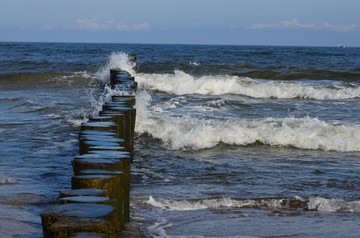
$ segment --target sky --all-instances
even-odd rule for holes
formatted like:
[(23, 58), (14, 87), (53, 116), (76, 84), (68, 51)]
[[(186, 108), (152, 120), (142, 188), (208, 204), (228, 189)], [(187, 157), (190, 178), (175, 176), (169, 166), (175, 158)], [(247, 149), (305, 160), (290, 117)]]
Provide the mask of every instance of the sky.
[(103, 43), (145, 43), (168, 44), (205, 44), (260, 45), (323, 46), (336, 46), (340, 44), (355, 47), (360, 47), (360, 0), (0, 0), (0, 41), (45, 42), (80, 42)]

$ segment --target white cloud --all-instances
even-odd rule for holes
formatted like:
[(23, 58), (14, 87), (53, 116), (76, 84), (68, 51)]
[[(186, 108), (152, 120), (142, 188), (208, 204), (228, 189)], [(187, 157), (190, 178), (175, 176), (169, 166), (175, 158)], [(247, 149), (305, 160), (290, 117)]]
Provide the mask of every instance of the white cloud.
[(134, 30), (147, 30), (151, 27), (150, 26), (148, 23), (144, 22), (144, 23), (133, 24), (132, 27)]
[(289, 21), (283, 21), (279, 23), (256, 23), (249, 26), (248, 28), (253, 29), (266, 29), (270, 28), (277, 29), (275, 28), (286, 29), (294, 29), (298, 28), (309, 29), (314, 29), (317, 27), (313, 24), (308, 24), (300, 22), (298, 19), (293, 19)]
[(47, 23), (43, 25), (42, 28), (42, 29), (47, 30), (52, 30), (57, 29), (57, 25), (51, 23)]
[(102, 24), (98, 23), (98, 22), (97, 18), (83, 18), (81, 19), (77, 19), (75, 23), (72, 27), (75, 28), (80, 29), (84, 29), (89, 30), (87, 29), (96, 30), (105, 30), (109, 27), (106, 25)]
[(336, 25), (329, 23), (326, 22), (321, 24), (309, 23), (304, 23), (297, 19), (294, 19), (290, 20), (284, 21), (277, 23), (255, 23), (248, 26), (249, 29), (257, 30), (266, 29), (306, 29), (313, 30), (326, 29), (334, 31), (349, 31), (353, 30), (358, 27), (357, 26), (356, 24), (342, 25)]
[(289, 21), (283, 21), (281, 24), (282, 27), (285, 28), (291, 28), (298, 29), (296, 28), (309, 29), (316, 29), (316, 25), (312, 23), (303, 23), (298, 20), (298, 19), (293, 19)]
[(342, 25), (334, 25), (326, 22), (322, 24), (323, 28), (329, 29), (335, 31), (349, 31), (353, 30), (358, 27), (357, 26), (356, 24)]
[(68, 29), (72, 29), (93, 30), (115, 30), (119, 31), (138, 30), (147, 30), (150, 28), (149, 24), (145, 22), (141, 23), (132, 23), (130, 24), (126, 22), (117, 22), (113, 20), (110, 20), (106, 22), (101, 22), (96, 18), (82, 18), (76, 20), (73, 25), (66, 27)]

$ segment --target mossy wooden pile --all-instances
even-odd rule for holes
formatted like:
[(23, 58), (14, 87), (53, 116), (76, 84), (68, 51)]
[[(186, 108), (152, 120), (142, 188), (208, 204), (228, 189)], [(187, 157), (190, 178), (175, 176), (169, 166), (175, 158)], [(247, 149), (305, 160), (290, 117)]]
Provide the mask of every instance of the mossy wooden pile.
[(74, 174), (71, 179), (71, 189), (60, 192), (58, 204), (41, 213), (41, 217), (44, 237), (58, 238), (63, 237), (119, 237), (125, 225), (130, 219), (130, 176), (136, 115), (135, 102), (136, 104), (134, 93), (137, 87), (135, 80), (128, 72), (116, 69), (110, 69), (110, 86), (121, 88), (124, 92), (120, 95), (114, 95), (111, 102), (106, 102), (98, 116), (90, 118), (88, 122), (82, 124), (79, 136), (79, 155), (72, 160)]

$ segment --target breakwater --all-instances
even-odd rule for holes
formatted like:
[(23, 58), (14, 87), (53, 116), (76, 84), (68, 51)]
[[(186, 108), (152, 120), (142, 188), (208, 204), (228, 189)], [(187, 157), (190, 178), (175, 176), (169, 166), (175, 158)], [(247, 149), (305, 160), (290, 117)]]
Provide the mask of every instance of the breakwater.
[(41, 217), (44, 237), (58, 238), (63, 237), (119, 237), (126, 223), (130, 221), (130, 176), (136, 115), (135, 102), (135, 91), (137, 87), (137, 81), (126, 71), (118, 69), (110, 69), (110, 88), (121, 88), (121, 94), (113, 95), (111, 101), (104, 103), (97, 116), (90, 117), (88, 121), (81, 124), (79, 135), (79, 155), (72, 160), (73, 174), (71, 178), (71, 189), (60, 192), (58, 204), (42, 212)]

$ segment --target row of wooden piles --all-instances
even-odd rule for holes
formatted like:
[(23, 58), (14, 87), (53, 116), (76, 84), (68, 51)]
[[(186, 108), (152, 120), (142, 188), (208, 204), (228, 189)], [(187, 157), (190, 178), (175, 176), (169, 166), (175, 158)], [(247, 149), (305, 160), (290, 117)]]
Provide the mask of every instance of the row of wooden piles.
[(130, 221), (130, 168), (132, 158), (136, 111), (135, 107), (135, 91), (138, 85), (128, 72), (122, 70), (112, 69), (110, 73), (110, 86), (120, 88), (124, 94), (112, 96), (112, 101), (104, 103), (98, 116), (90, 118), (88, 122), (82, 123), (79, 135), (79, 155), (72, 160), (73, 174), (71, 178), (71, 189), (60, 192), (58, 204), (41, 213), (41, 217), (43, 229), (43, 236), (47, 238), (74, 237), (120, 237), (125, 224)]

